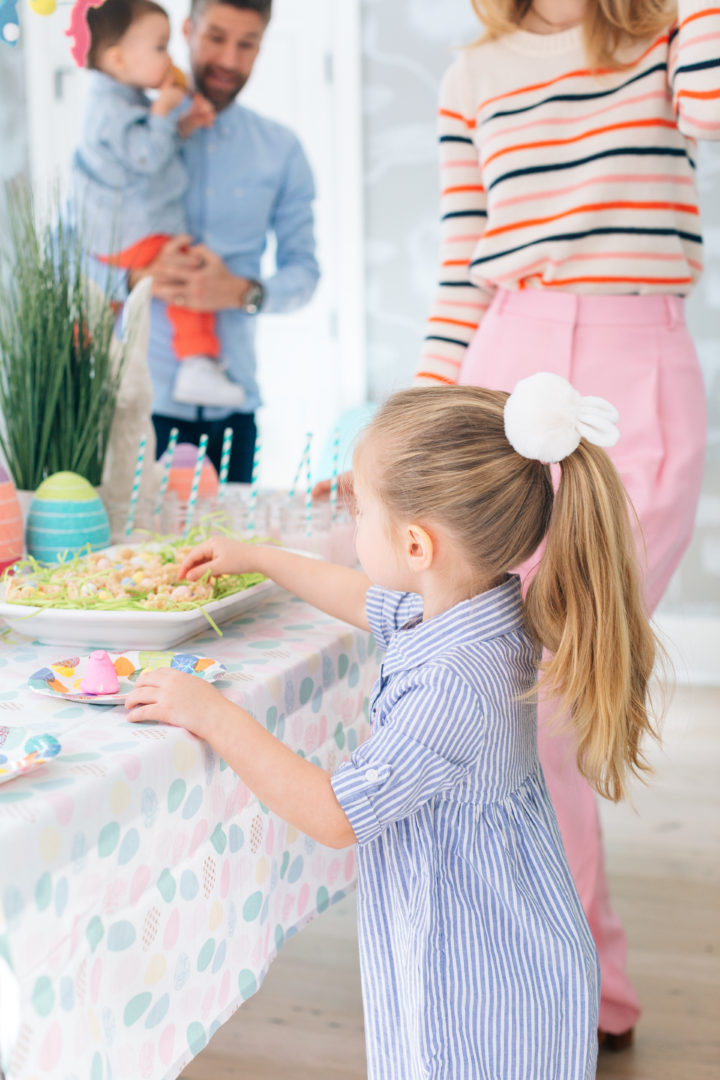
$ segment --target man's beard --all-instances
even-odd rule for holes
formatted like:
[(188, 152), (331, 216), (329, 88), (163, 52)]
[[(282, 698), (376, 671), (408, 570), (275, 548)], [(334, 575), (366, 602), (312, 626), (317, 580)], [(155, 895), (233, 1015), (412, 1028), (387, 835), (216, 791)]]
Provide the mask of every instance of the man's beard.
[(247, 82), (247, 78), (236, 73), (232, 74), (232, 83), (227, 82), (227, 89), (216, 85), (208, 86), (207, 79), (208, 75), (216, 74), (217, 70), (210, 65), (194, 73), (195, 88), (212, 103), (216, 110), (220, 111), (232, 103)]

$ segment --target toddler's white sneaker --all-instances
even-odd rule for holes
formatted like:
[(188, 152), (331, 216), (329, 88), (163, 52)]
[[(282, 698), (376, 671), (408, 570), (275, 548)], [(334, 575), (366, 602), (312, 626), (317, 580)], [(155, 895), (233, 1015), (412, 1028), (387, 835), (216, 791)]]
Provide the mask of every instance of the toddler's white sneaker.
[(210, 406), (238, 408), (245, 403), (245, 393), (242, 387), (228, 378), (219, 362), (207, 356), (198, 355), (185, 358), (179, 362), (179, 369), (173, 390), (173, 399), (179, 403)]

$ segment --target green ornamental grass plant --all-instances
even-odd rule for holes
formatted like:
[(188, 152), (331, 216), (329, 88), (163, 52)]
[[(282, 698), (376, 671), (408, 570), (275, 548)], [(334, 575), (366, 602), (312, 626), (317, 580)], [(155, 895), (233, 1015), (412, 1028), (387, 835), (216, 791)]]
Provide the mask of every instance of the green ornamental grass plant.
[(17, 488), (35, 490), (48, 475), (67, 470), (83, 476), (94, 486), (100, 485), (121, 374), (123, 355), (117, 344), (111, 349), (115, 316), (107, 287), (91, 294), (86, 281), (87, 257), (77, 234), (61, 222), (38, 222), (31, 198), (17, 193), (10, 198), (7, 246), (2, 255), (0, 278), (0, 445)]

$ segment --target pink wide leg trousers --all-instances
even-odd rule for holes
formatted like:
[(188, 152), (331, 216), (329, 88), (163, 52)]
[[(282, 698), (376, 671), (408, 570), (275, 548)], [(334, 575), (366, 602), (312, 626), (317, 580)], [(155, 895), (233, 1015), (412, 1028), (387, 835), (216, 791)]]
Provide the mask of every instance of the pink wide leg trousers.
[[(458, 382), (511, 391), (519, 380), (541, 370), (564, 375), (581, 394), (605, 397), (620, 411), (620, 439), (610, 454), (631, 497), (642, 528), (639, 551), (648, 611), (655, 609), (691, 538), (702, 479), (706, 425), (705, 391), (694, 347), (685, 324), (683, 299), (671, 296), (588, 296), (537, 290), (514, 292), (499, 290), (467, 351)], [(626, 941), (623, 927), (612, 909), (605, 872), (600, 821), (595, 794), (576, 769), (572, 735), (552, 733), (547, 726), (553, 707), (541, 705), (539, 712), (539, 749), (546, 780), (556, 811), (572, 874), (598, 949), (601, 969), (600, 1029), (617, 1035), (634, 1026), (641, 1012), (638, 1001), (626, 972)], [(536, 558), (520, 571), (532, 572)]]

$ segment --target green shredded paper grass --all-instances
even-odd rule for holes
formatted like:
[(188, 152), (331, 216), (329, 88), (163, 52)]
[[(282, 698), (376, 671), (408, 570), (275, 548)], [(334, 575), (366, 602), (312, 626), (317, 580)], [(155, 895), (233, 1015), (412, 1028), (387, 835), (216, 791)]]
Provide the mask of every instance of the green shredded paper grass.
[[(194, 584), (205, 586), (205, 595), (200, 599), (174, 599), (164, 593), (161, 606), (156, 603), (156, 585), (149, 587), (136, 582), (122, 588), (131, 595), (105, 598), (98, 594), (111, 591), (110, 581), (119, 575), (117, 559), (120, 551), (129, 550), (135, 558), (159, 556), (163, 568), (175, 564), (178, 570), (189, 550), (209, 537), (208, 523), (200, 522), (185, 538), (148, 535), (148, 541), (140, 545), (118, 543), (107, 556), (111, 565), (104, 569), (91, 568), (89, 561), (105, 556), (105, 552), (84, 551), (51, 565), (43, 565), (30, 556), (7, 568), (1, 577), (8, 591), (11, 577), (17, 586), (22, 586), (25, 594), (17, 599), (6, 595), (6, 601), (19, 606), (31, 606), (39, 610), (52, 609), (69, 610), (139, 612), (153, 611), (167, 614), (200, 609), (217, 633), (221, 632), (207, 610), (207, 605), (244, 591), (267, 579), (261, 573), (247, 573), (210, 578), (208, 572)], [(190, 583), (172, 575), (163, 584), (171, 588), (192, 587)], [(215, 527), (214, 532), (226, 531)]]

